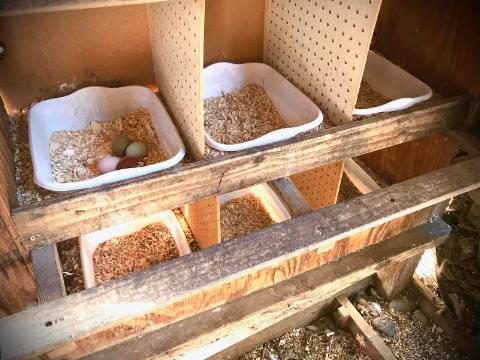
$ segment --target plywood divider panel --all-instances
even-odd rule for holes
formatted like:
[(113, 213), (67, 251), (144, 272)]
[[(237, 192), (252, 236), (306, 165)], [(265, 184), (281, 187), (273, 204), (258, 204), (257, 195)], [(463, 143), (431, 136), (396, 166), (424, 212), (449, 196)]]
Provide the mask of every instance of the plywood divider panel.
[(172, 0), (149, 5), (150, 33), (154, 67), (159, 93), (168, 109), (187, 147), (195, 160), (202, 160), (205, 155), (205, 149), (203, 115), (203, 86), (202, 81), (203, 59), (203, 36), (205, 0)]
[[(275, 68), (307, 95), (321, 108), (327, 118), (335, 124), (347, 123), (351, 121), (368, 53), (380, 6), (381, 0), (342, 1), (336, 0), (328, 1), (266, 0), (265, 38), (264, 43), (264, 61)], [(331, 205), (336, 201), (343, 169), (343, 163), (311, 170), (291, 177), (313, 209)]]
[(127, 6), (5, 17), (0, 19), (0, 41), (4, 43), (8, 53), (0, 63), (0, 95), (3, 99), (8, 111), (30, 105), (33, 101), (63, 95), (77, 88), (95, 85), (107, 86), (132, 85), (153, 85), (155, 82), (150, 44), (146, 5)]
[[(205, 0), (173, 0), (149, 5), (150, 34), (155, 74), (160, 95), (168, 109), (189, 151), (195, 160), (201, 160), (205, 158), (204, 122), (203, 117), (203, 83), (202, 79), (203, 63)], [(217, 197), (213, 197), (187, 205), (182, 209), (186, 219), (197, 241), (202, 248), (214, 245), (220, 241), (219, 208)]]
[(182, 208), (182, 211), (197, 242), (200, 248), (206, 248), (220, 243), (221, 236), (220, 231), (220, 205), (218, 196), (214, 196), (195, 203), (189, 204)]
[(311, 208), (315, 210), (335, 204), (338, 196), (340, 181), (343, 173), (344, 165), (344, 161), (340, 161), (335, 163), (310, 170), (290, 176), (295, 185), (299, 190), (307, 201)]
[(380, 8), (381, 0), (328, 0), (311, 1), (289, 0), (267, 0), (266, 11), (266, 22), (264, 46), (264, 61), (278, 70), (319, 105), (326, 116), (333, 122), (337, 124), (351, 121), (378, 13)]

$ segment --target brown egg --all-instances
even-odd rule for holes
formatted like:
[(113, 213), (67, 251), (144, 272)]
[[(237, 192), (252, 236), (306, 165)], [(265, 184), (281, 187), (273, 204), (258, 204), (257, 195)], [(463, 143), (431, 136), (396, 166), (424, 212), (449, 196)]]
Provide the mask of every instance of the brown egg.
[(118, 170), (123, 169), (131, 168), (140, 167), (144, 165), (140, 158), (134, 157), (127, 157), (123, 159), (118, 163), (117, 168)]

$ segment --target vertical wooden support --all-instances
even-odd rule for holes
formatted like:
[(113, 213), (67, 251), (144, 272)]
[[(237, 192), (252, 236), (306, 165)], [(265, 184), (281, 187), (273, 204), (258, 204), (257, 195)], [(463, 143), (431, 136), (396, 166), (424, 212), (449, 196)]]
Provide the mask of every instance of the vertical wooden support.
[(269, 185), (272, 189), (279, 197), (285, 205), (289, 211), (292, 217), (296, 217), (304, 215), (311, 212), (311, 208), (306, 201), (301, 193), (298, 189), (288, 177), (282, 178), (271, 181)]
[(335, 314), (337, 320), (342, 327), (352, 332), (357, 343), (373, 360), (395, 360), (396, 358), (382, 340), (375, 332), (372, 328), (355, 308), (345, 295), (339, 295), (336, 299), (340, 306)]
[(182, 137), (195, 160), (202, 160), (205, 155), (204, 126), (203, 115), (203, 90), (202, 73), (203, 69), (204, 25), (205, 0), (173, 0), (149, 4), (149, 20), (152, 51), (155, 75), (160, 94), (169, 110)]
[(56, 244), (48, 245), (39, 249), (32, 250), (31, 255), (33, 265), (35, 274), (35, 282), (36, 284), (39, 303), (44, 303), (66, 296), (66, 292), (62, 274), (62, 270), (57, 250)]
[[(379, 0), (315, 1), (298, 3), (286, 0), (267, 0), (266, 7), (264, 50), (264, 61), (275, 68), (317, 103), (330, 121), (338, 124), (352, 121), (353, 113), (381, 1)], [(344, 166), (343, 161), (338, 163), (294, 175), (291, 179), (299, 189), (313, 210), (334, 204), (336, 202)]]
[(422, 255), (420, 254), (403, 261), (390, 265), (381, 270), (377, 274), (377, 278), (375, 282), (375, 289), (379, 295), (390, 301), (395, 298), (407, 287), (410, 282)]
[[(154, 68), (160, 95), (168, 108), (187, 147), (195, 160), (202, 160), (205, 156), (204, 124), (203, 107), (203, 64), (205, 0), (174, 0), (166, 2), (161, 2), (149, 5), (149, 13), (151, 40)], [(183, 211), (187, 221), (197, 241), (202, 248), (214, 245), (220, 241), (219, 207), (217, 198), (210, 198), (186, 206)]]
[(198, 202), (189, 204), (182, 208), (182, 211), (193, 234), (200, 248), (205, 248), (219, 244), (221, 239), (220, 226), (220, 205), (218, 197), (211, 197)]
[(0, 270), (0, 316), (14, 313), (23, 310), (29, 305), (36, 302), (35, 287), (31, 270), (27, 251), (22, 244), (13, 221), (10, 214), (10, 208), (16, 204), (14, 169), (12, 153), (8, 128), (8, 118), (2, 101), (0, 98)]

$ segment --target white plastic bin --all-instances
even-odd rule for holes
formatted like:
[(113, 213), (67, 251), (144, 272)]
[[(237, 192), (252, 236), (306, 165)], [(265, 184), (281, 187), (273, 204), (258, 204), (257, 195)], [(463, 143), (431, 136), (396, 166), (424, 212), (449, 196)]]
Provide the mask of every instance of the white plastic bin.
[(374, 91), (393, 100), (382, 105), (370, 108), (360, 109), (355, 109), (354, 114), (364, 116), (384, 112), (391, 112), (406, 109), (420, 102), (430, 99), (433, 93), (430, 87), (387, 59), (372, 51), (369, 52), (363, 78)]
[(272, 101), (276, 109), (289, 127), (273, 131), (253, 140), (236, 144), (223, 144), (216, 141), (205, 131), (205, 137), (207, 144), (213, 148), (223, 151), (236, 151), (277, 142), (291, 138), (296, 135), (319, 126), (323, 120), (323, 115), (319, 108), (311, 100), (273, 68), (265, 64), (259, 63), (236, 64), (226, 63), (217, 63), (204, 68), (204, 99), (218, 97), (241, 89), (249, 85), (258, 85), (264, 89)]
[(255, 195), (262, 203), (265, 209), (275, 223), (282, 222), (291, 219), (291, 216), (287, 209), (279, 198), (271, 188), (268, 184), (260, 184), (244, 189), (239, 190), (219, 196), (219, 200), (220, 204), (223, 204), (230, 200), (239, 198), (246, 195), (251, 194)]
[(346, 175), (347, 175), (349, 179), (354, 185), (362, 194), (366, 194), (381, 188), (366, 171), (351, 159), (345, 159), (345, 166), (344, 171)]
[[(119, 88), (87, 87), (67, 96), (43, 101), (32, 107), (29, 113), (29, 139), (34, 175), (34, 183), (46, 189), (59, 192), (90, 188), (140, 176), (168, 168), (173, 166), (180, 162), (185, 155), (185, 147), (167, 111), (156, 95), (147, 88), (139, 86), (129, 86)], [(169, 158), (168, 160), (158, 163), (142, 167), (118, 170), (83, 181), (64, 183), (58, 183), (53, 181), (50, 159), (49, 141), (53, 131), (70, 130), (80, 130), (86, 128), (93, 120), (101, 122), (110, 121), (121, 117), (140, 108), (147, 108), (157, 135), (160, 145)]]
[(102, 243), (115, 238), (131, 234), (140, 230), (150, 224), (159, 222), (166, 226), (170, 231), (178, 248), (180, 256), (190, 254), (191, 250), (185, 236), (182, 228), (175, 215), (172, 211), (165, 211), (160, 213), (151, 215), (146, 217), (101, 230), (81, 236), (79, 240), (80, 246), (81, 265), (83, 270), (85, 286), (87, 288), (96, 286), (93, 262), (93, 256), (97, 247)]

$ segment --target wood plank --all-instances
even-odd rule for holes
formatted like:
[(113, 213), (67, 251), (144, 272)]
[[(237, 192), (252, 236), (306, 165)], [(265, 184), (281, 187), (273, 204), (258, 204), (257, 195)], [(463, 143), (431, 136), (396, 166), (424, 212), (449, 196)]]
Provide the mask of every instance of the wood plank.
[(470, 131), (462, 129), (456, 130), (447, 130), (445, 133), (446, 136), (461, 149), (465, 151), (468, 154), (476, 156), (480, 155), (480, 138)]
[(0, 316), (17, 312), (23, 310), (28, 306), (36, 302), (35, 291), (35, 286), (29, 258), (29, 254), (21, 240), (11, 216), (10, 211), (11, 207), (16, 205), (16, 197), (15, 174), (13, 163), (12, 149), (9, 128), (9, 119), (5, 109), (1, 97), (0, 99), (0, 267), (3, 271), (0, 271)]
[(271, 181), (269, 184), (273, 191), (277, 194), (289, 211), (291, 216), (294, 217), (301, 216), (307, 214), (312, 211), (312, 210), (301, 193), (290, 179), (286, 177), (287, 178), (282, 178)]
[[(465, 162), (398, 184), (368, 194), (358, 198), (293, 219), (196, 253), (161, 264), (147, 271), (134, 274), (124, 279), (57, 300), (34, 309), (0, 320), (0, 338), (7, 354), (54, 350), (71, 354), (81, 355), (97, 351), (104, 347), (127, 340), (140, 331), (144, 333), (223, 304), (228, 301), (257, 291), (312, 269), (358, 249), (340, 242), (347, 238), (354, 238), (360, 233), (423, 210), (444, 200), (480, 187), (480, 158)], [(372, 235), (372, 241), (380, 241), (393, 235), (390, 230)], [(396, 235), (406, 228), (396, 228)], [(364, 238), (360, 243), (360, 248), (365, 246)]]
[(449, 312), (447, 308), (440, 308), (433, 299), (430, 291), (417, 276), (414, 276), (412, 290), (415, 297), (422, 312), (434, 322), (438, 326), (443, 329), (447, 336), (471, 359), (478, 359), (478, 355), (480, 352), (480, 346), (473, 341), (464, 330), (464, 326), (453, 314)]
[(0, 217), (0, 290), (0, 313), (4, 314), (13, 314), (23, 310), (37, 302), (35, 286), (34, 280), (31, 272), (14, 242), (3, 220)]
[(403, 292), (410, 282), (421, 257), (421, 254), (406, 260), (390, 265), (377, 273), (377, 277), (375, 283), (375, 289), (379, 295), (390, 301), (394, 299)]
[[(465, 0), (461, 2), (454, 2), (447, 0), (427, 0), (420, 2), (412, 0), (384, 0), (381, 8), (376, 30), (374, 48), (412, 74), (431, 86), (435, 91), (445, 96), (453, 96), (457, 94), (468, 92), (480, 95), (480, 83), (478, 79), (478, 58), (480, 58), (480, 42), (477, 37), (480, 32), (480, 12), (477, 0)], [(460, 43), (457, 39), (464, 39)], [(445, 25), (448, 20), (448, 26)]]
[(67, 239), (152, 213), (181, 206), (211, 196), (225, 193), (241, 188), (268, 181), (359, 155), (414, 139), (423, 137), (435, 132), (442, 131), (459, 122), (465, 115), (468, 110), (468, 97), (440, 100), (434, 105), (425, 105), (393, 115), (384, 114), (361, 121), (347, 124), (317, 132), (301, 135), (288, 141), (272, 145), (252, 149), (214, 159), (203, 161), (136, 179), (105, 186), (98, 189), (86, 190), (64, 195), (33, 205), (13, 211), (14, 219), (22, 233), (22, 237), (29, 248)]
[[(358, 262), (363, 262), (367, 257), (371, 267), (376, 262), (375, 268), (380, 269), (383, 265), (400, 260), (419, 252), (420, 249), (413, 245), (412, 239), (419, 236), (423, 239), (419, 245), (425, 250), (427, 246), (432, 247), (446, 240), (446, 235), (435, 225), (427, 224), (414, 229), (383, 242), (304, 274), (306, 280), (307, 275), (312, 276), (307, 289), (297, 294), (292, 294), (284, 299), (280, 298), (269, 306), (261, 309), (245, 318), (228, 324), (212, 332), (165, 351), (157, 357), (152, 356), (156, 351), (147, 354), (153, 358), (162, 359), (234, 359), (269, 340), (293, 329), (306, 325), (315, 319), (333, 303), (334, 297), (342, 293), (347, 294), (360, 288), (352, 285), (360, 281), (360, 285), (367, 285), (362, 279), (369, 279), (366, 275), (371, 273), (366, 266), (362, 271), (358, 266)], [(296, 277), (285, 283), (295, 290)], [(99, 354), (98, 358), (104, 359), (104, 354), (110, 352), (107, 350)], [(400, 256), (400, 243), (404, 251)], [(389, 247), (390, 242), (394, 248)], [(433, 233), (427, 232), (433, 229)], [(113, 359), (112, 356), (105, 359)]]
[(52, 244), (38, 249), (32, 250), (31, 255), (33, 265), (35, 273), (35, 280), (39, 303), (44, 303), (66, 296), (66, 292), (64, 283), (62, 270), (58, 254), (56, 245)]
[[(155, 88), (155, 81), (147, 12), (147, 4), (138, 6), (123, 6), (76, 11), (58, 12), (35, 15), (4, 17), (0, 18), (0, 27), (1, 41), (7, 46), (7, 56), (1, 60), (0, 79), (3, 100), (9, 113), (27, 107), (40, 100), (66, 95), (74, 90), (89, 86), (100, 86), (115, 87), (129, 85), (141, 85)], [(66, 1), (54, 1), (63, 5)]]
[(265, 0), (252, 0), (206, 0), (205, 31), (204, 65), (206, 66), (218, 62), (246, 63), (253, 62), (263, 62), (263, 47), (265, 15)]
[[(315, 319), (322, 310), (327, 310), (337, 292), (349, 295), (356, 293), (368, 285), (372, 277), (368, 277), (344, 289), (344, 284), (340, 285), (332, 294), (322, 293), (327, 299), (322, 302), (320, 298), (314, 297), (318, 302), (315, 306), (315, 310), (301, 316), (292, 312), (288, 322), (283, 321), (277, 322), (288, 307), (297, 300), (293, 297), (326, 284), (325, 277), (326, 271), (321, 267), (288, 280), (204, 312), (197, 315), (129, 340), (125, 342), (105, 349), (86, 357), (86, 359), (116, 360), (120, 358), (151, 358), (159, 354), (166, 356), (182, 352), (182, 355), (192, 349), (206, 346), (213, 339), (222, 339), (232, 331), (236, 332), (240, 329), (258, 329), (258, 332), (252, 332), (253, 336), (240, 343), (235, 343), (235, 352), (239, 355), (266, 341), (295, 327), (301, 326)], [(262, 328), (258, 327), (257, 323), (262, 323)]]
[[(353, 335), (358, 345), (374, 360), (395, 360), (396, 358), (378, 335), (357, 310), (345, 295), (340, 295), (335, 299), (340, 305), (335, 315), (342, 327), (350, 331)], [(421, 254), (417, 254), (415, 256), (421, 256)]]
[(396, 146), (390, 147), (361, 156), (360, 159), (366, 163), (373, 171), (390, 184), (397, 183), (441, 168), (449, 164), (450, 160), (456, 155), (459, 148), (446, 137), (439, 134), (434, 134), (424, 138), (400, 144)]
[(158, 2), (163, 0), (64, 0), (60, 1), (56, 0), (2, 0), (0, 3), (0, 16), (8, 16), (60, 11), (77, 10), (84, 9), (108, 7), (128, 5), (133, 5)]

